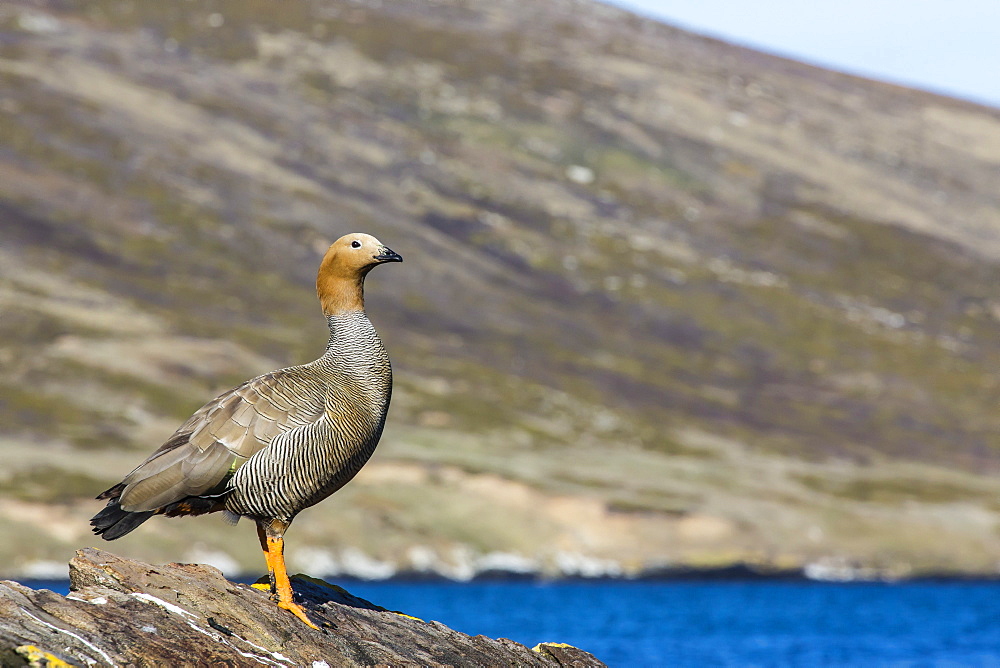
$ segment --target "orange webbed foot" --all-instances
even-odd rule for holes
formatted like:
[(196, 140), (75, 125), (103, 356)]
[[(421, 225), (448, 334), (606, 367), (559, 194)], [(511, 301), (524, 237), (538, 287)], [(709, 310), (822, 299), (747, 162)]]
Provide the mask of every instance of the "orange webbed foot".
[(279, 600), (277, 603), (278, 607), (285, 609), (292, 613), (308, 626), (316, 630), (320, 630), (318, 626), (313, 623), (308, 617), (303, 607), (296, 603), (288, 601)]

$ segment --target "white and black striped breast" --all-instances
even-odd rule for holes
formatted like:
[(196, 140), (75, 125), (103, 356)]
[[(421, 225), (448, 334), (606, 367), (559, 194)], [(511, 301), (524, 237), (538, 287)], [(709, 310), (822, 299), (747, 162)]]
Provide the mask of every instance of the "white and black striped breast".
[(293, 428), (278, 435), (265, 447), (250, 458), (234, 475), (226, 507), (233, 512), (251, 517), (289, 520), (300, 511), (324, 499), (352, 479), (371, 456), (381, 435), (390, 401), (392, 381), (388, 356), (372, 325), (363, 312), (328, 317), (331, 335), (325, 354), (314, 362), (294, 369), (295, 373), (285, 375), (278, 390), (296, 402), (322, 408), (316, 421)]

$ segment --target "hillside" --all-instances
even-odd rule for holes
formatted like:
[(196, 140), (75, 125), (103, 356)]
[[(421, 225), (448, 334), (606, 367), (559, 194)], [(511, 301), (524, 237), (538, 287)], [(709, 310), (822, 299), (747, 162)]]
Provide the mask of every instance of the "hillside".
[[(568, 0), (393, 2), (82, 2), (13, 0), (0, 7), (0, 366), (0, 531), (20, 538), (0, 547), (4, 575), (46, 574), (91, 538), (85, 520), (101, 505), (88, 499), (127, 472), (203, 402), (249, 376), (318, 356), (326, 338), (311, 284), (324, 246), (348, 230), (372, 232), (406, 259), (368, 279), (368, 310), (393, 358), (396, 386), (388, 430), (375, 459), (354, 484), (295, 522), (288, 561), (313, 575), (434, 570), (461, 577), (499, 567), (567, 574), (621, 573), (687, 564), (854, 565), (892, 574), (932, 571), (995, 572), (1000, 546), (1000, 425), (998, 419), (1000, 232), (1000, 111), (810, 67), (691, 34), (593, 2)], [(204, 519), (151, 522), (112, 549), (141, 559), (209, 561), (231, 572), (262, 569), (252, 530)]]

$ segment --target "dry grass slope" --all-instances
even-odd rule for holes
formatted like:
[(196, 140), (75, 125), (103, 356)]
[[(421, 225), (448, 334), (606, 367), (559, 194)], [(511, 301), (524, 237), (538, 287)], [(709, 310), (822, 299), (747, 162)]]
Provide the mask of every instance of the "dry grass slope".
[[(24, 545), (0, 547), (0, 561), (11, 574), (41, 560), (60, 562), (85, 539), (86, 498), (114, 480), (202, 402), (248, 376), (318, 355), (325, 334), (310, 289), (324, 243), (354, 228), (374, 233), (407, 257), (401, 277), (373, 276), (368, 307), (393, 356), (398, 382), (387, 438), (369, 475), (296, 525), (315, 567), (347, 564), (349, 547), (401, 568), (419, 568), (429, 554), (456, 573), (490, 554), (513, 554), (542, 570), (557, 571), (584, 555), (597, 570), (745, 561), (789, 565), (835, 556), (897, 574), (923, 570), (993, 571), (998, 550), (998, 363), (1000, 198), (992, 179), (1000, 159), (1000, 111), (766, 57), (588, 2), (290, 3), (225, 0), (200, 5), (119, 1), (8, 2), (0, 10), (0, 434), (8, 464), (0, 475), (0, 525), (24, 536)], [(248, 531), (210, 531), (203, 521), (160, 523), (122, 548), (143, 559), (174, 558), (181, 538), (246, 568), (259, 568)]]

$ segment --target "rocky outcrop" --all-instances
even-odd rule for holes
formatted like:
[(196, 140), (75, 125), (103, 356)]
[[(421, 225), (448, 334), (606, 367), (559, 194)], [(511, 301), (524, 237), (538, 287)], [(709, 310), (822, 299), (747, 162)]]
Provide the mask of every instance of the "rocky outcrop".
[(602, 662), (580, 649), (557, 643), (543, 643), (532, 649), (510, 640), (468, 636), (440, 624), (387, 610), (327, 583), (300, 575), (292, 578), (295, 592), (320, 630), (313, 630), (271, 602), (265, 587), (229, 582), (213, 567), (193, 564), (152, 565), (126, 559), (95, 549), (84, 549), (70, 563), (70, 594), (65, 597), (48, 590), (34, 590), (15, 582), (0, 582), (0, 663), (4, 666), (126, 665), (143, 666), (308, 666), (312, 667), (392, 665), (459, 666), (603, 666)]

